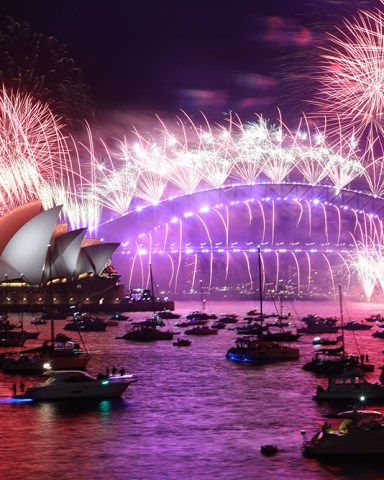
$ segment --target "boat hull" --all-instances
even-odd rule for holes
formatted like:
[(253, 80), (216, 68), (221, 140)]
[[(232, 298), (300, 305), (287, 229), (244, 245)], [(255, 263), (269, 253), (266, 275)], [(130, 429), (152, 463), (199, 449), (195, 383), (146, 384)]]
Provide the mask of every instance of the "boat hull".
[(361, 455), (384, 454), (384, 428), (379, 426), (377, 430), (371, 430), (367, 432), (362, 431), (355, 435), (326, 435), (322, 437), (316, 443), (312, 440), (303, 443), (303, 453), (309, 456), (348, 455)]
[(263, 348), (258, 351), (254, 351), (234, 348), (229, 350), (226, 355), (226, 358), (229, 360), (241, 363), (267, 363), (283, 361), (288, 360), (299, 360), (299, 349), (286, 347), (281, 347), (273, 348), (273, 347), (269, 349), (263, 349)]
[(172, 340), (174, 334), (170, 331), (161, 331), (154, 329), (145, 329), (141, 330), (136, 330), (128, 332), (121, 337), (122, 339), (127, 340), (141, 342), (163, 341), (168, 340)]
[(121, 396), (131, 383), (137, 380), (115, 381), (106, 378), (106, 380), (93, 383), (94, 382), (88, 382), (73, 384), (69, 390), (67, 385), (54, 386), (38, 385), (28, 389), (25, 394), (25, 398), (29, 398), (33, 400), (67, 400), (90, 399), (104, 399), (117, 397)]
[(82, 353), (80, 354), (65, 356), (59, 356), (52, 358), (46, 355), (38, 356), (22, 356), (15, 358), (10, 358), (4, 361), (0, 367), (3, 372), (18, 373), (39, 373), (43, 372), (47, 369), (46, 365), (49, 364), (51, 369), (58, 370), (65, 370), (70, 369), (81, 370), (85, 370), (90, 359), (90, 356), (86, 353)]
[(314, 400), (321, 402), (351, 402), (358, 403), (364, 396), (364, 402), (377, 401), (384, 402), (384, 387), (377, 385), (378, 388), (372, 388), (375, 386), (371, 384), (371, 388), (356, 388), (355, 390), (343, 391), (325, 391), (319, 392), (314, 396)]

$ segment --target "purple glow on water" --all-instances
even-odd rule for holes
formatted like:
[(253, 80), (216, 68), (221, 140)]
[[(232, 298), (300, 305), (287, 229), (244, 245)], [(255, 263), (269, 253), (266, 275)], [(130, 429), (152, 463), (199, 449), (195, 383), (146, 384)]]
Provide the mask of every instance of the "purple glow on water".
[[(312, 400), (316, 385), (324, 380), (300, 368), (313, 354), (312, 336), (303, 336), (298, 343), (302, 357), (297, 361), (257, 367), (248, 364), (238, 365), (225, 359), (226, 350), (233, 346), (237, 334), (228, 326), (217, 335), (205, 337), (193, 337), (191, 347), (175, 348), (171, 342), (140, 344), (115, 339), (124, 331), (126, 322), (119, 322), (118, 327), (108, 327), (105, 332), (84, 332), (84, 339), (93, 356), (88, 370), (96, 373), (114, 365), (139, 376), (138, 382), (130, 386), (120, 400), (70, 406), (59, 402), (35, 404), (0, 400), (2, 415), (2, 461), (0, 465), (0, 476), (9, 480), (25, 478), (32, 480), (55, 478), (102, 479), (108, 471), (108, 479), (178, 480), (188, 474), (188, 478), (229, 480), (246, 478), (325, 479), (345, 478), (353, 471), (361, 478), (382, 478), (383, 467), (372, 462), (358, 463), (352, 459), (337, 465), (337, 471), (332, 465), (302, 456), (300, 430), (305, 429), (309, 435), (317, 430), (324, 421), (323, 414), (335, 411), (335, 407), (319, 404)], [(366, 352), (377, 369), (369, 375), (369, 381), (377, 381), (383, 364), (383, 341), (372, 337), (370, 331), (345, 332), (347, 352)], [(293, 313), (290, 319), (296, 325), (296, 318), (311, 313), (339, 316), (338, 300), (325, 302), (297, 302), (284, 304), (284, 311)], [(208, 300), (205, 308), (208, 313), (237, 312), (241, 319), (257, 302), (212, 302)], [(350, 304), (346, 302), (344, 314), (357, 320), (383, 309), (381, 304)], [(23, 377), (0, 374), (0, 395), (9, 399), (11, 383), (23, 381), (27, 387), (37, 381), (37, 377), (27, 376)], [(200, 302), (196, 301), (176, 303), (176, 312), (184, 314), (200, 308)], [(275, 457), (264, 457), (260, 452), (260, 445), (276, 443), (280, 451)], [(265, 313), (276, 311), (272, 302), (264, 302)], [(49, 325), (42, 327), (42, 340), (49, 329)], [(374, 405), (375, 410), (384, 411), (384, 406)], [(59, 331), (65, 324), (57, 321)], [(144, 318), (138, 312), (134, 319)], [(15, 461), (22, 454), (22, 462)], [(178, 327), (181, 337), (184, 329)]]

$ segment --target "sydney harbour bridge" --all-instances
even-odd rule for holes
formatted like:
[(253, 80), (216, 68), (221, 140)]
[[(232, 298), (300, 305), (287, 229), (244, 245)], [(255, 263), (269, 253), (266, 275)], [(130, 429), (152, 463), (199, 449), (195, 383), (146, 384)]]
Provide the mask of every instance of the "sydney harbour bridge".
[(118, 239), (123, 243), (113, 260), (123, 277), (123, 283), (131, 288), (138, 286), (149, 286), (149, 265), (151, 265), (156, 282), (162, 292), (174, 295), (198, 294), (203, 286), (205, 293), (222, 298), (251, 297), (258, 289), (258, 248), (260, 248), (263, 265), (263, 289), (272, 294), (282, 288), (291, 298), (308, 299), (334, 298), (337, 294), (337, 285), (341, 282), (347, 294), (357, 299), (378, 299), (382, 296), (380, 263), (381, 253), (376, 250), (382, 234), (381, 220), (384, 216), (384, 203), (382, 199), (364, 191), (346, 188), (338, 190), (328, 185), (293, 183), (279, 183), (229, 184), (217, 189), (206, 189), (187, 195), (175, 196), (153, 205), (135, 209), (101, 227), (100, 234), (109, 241)]

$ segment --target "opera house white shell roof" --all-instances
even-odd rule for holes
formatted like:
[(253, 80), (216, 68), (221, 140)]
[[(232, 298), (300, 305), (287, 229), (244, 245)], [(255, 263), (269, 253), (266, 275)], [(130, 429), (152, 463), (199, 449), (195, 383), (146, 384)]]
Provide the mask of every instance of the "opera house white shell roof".
[(21, 279), (32, 285), (42, 284), (51, 279), (61, 277), (71, 278), (86, 273), (99, 275), (109, 261), (113, 252), (117, 249), (119, 243), (100, 243), (86, 247), (81, 247), (86, 233), (86, 228), (68, 232), (66, 228), (56, 228), (62, 206), (58, 206), (48, 210), (42, 210), (41, 203), (37, 201), (16, 208), (0, 218), (0, 282)]

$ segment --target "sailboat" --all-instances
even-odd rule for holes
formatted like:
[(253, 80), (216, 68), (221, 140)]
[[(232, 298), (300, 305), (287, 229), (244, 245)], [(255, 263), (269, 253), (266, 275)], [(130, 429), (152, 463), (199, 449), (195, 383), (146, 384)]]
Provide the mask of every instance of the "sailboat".
[[(156, 324), (158, 322), (143, 322), (140, 324), (133, 324), (122, 337), (116, 337), (119, 339), (129, 340), (133, 341), (144, 342), (148, 342), (164, 340), (173, 340), (174, 333), (170, 330), (165, 331), (158, 328)], [(152, 318), (156, 320), (155, 302), (154, 291), (154, 286), (152, 269), (152, 265), (149, 264), (152, 296), (153, 314)]]
[(258, 336), (251, 336), (244, 338), (240, 338), (236, 340), (235, 347), (229, 349), (226, 354), (226, 359), (238, 362), (262, 364), (290, 360), (295, 360), (299, 359), (300, 353), (298, 348), (283, 345), (275, 341), (268, 341), (264, 338), (264, 334), (262, 326), (263, 320), (262, 282), (262, 274), (261, 255), (260, 248), (258, 248), (258, 259), (259, 281), (260, 324), (261, 328)]
[(302, 368), (303, 370), (326, 374), (344, 370), (346, 368), (357, 367), (366, 372), (371, 372), (374, 370), (374, 366), (364, 362), (360, 362), (360, 356), (356, 355), (348, 355), (345, 350), (344, 331), (344, 317), (341, 285), (339, 285), (339, 301), (340, 315), (342, 335), (337, 339), (341, 341), (341, 346), (334, 348), (323, 348), (316, 351), (312, 359), (308, 362), (304, 364)]
[(290, 312), (287, 316), (283, 312), (283, 290), (281, 282), (280, 284), (279, 299), (280, 303), (280, 307), (277, 314), (277, 320), (272, 323), (267, 323), (267, 329), (263, 335), (264, 340), (272, 341), (285, 342), (293, 342), (298, 340), (302, 335), (302, 334), (296, 332), (296, 333), (291, 330), (286, 330), (283, 328), (290, 325), (290, 322), (283, 322), (290, 317)]

